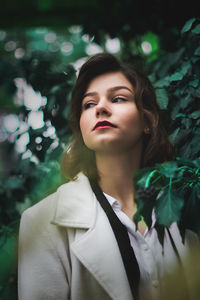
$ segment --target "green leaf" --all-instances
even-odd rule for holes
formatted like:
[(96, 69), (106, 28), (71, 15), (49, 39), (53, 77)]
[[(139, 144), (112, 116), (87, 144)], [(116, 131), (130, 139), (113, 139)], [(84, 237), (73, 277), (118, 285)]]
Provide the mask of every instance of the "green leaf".
[(156, 222), (155, 227), (155, 228), (157, 232), (158, 238), (160, 242), (160, 243), (163, 247), (164, 243), (165, 229), (165, 227), (161, 225)]
[(175, 172), (177, 171), (177, 165), (178, 165), (177, 161), (168, 161), (170, 162), (165, 162), (161, 164), (158, 164), (157, 166), (158, 172), (166, 177), (166, 178), (173, 177)]
[(184, 63), (180, 71), (180, 73), (184, 75), (185, 76), (190, 68), (191, 68), (191, 63), (188, 61)]
[(197, 133), (193, 138), (191, 142), (191, 146), (192, 152), (194, 155), (200, 151), (200, 145), (199, 140), (200, 142), (200, 135)]
[(193, 24), (196, 19), (197, 18), (192, 18), (188, 20), (185, 24), (181, 30), (181, 34), (183, 34), (189, 31), (191, 28)]
[(188, 70), (192, 67), (191, 66), (190, 62), (185, 62), (187, 63), (184, 63), (179, 72), (176, 72), (169, 77), (169, 81), (171, 82), (175, 81), (179, 81), (183, 79), (183, 77), (187, 74)]
[(169, 137), (169, 138), (172, 144), (173, 143), (174, 144), (177, 137), (180, 131), (180, 130), (179, 126), (178, 128), (176, 128), (173, 132)]
[(182, 113), (178, 113), (176, 116), (176, 119), (181, 117), (185, 117), (186, 115)]
[(140, 169), (135, 172), (134, 171), (133, 180), (133, 184), (134, 184), (136, 189), (137, 189), (141, 186), (145, 186), (145, 183), (148, 177), (152, 170), (152, 168), (143, 168), (141, 169)]
[[(8, 277), (11, 272), (14, 272), (17, 264), (17, 238), (18, 238), (16, 233), (12, 234), (8, 234), (8, 236), (1, 235), (0, 240), (1, 249), (0, 254), (0, 263), (1, 267), (0, 274), (0, 283), (2, 283)], [(5, 242), (3, 241), (4, 239), (5, 241)]]
[[(189, 82), (189, 86), (191, 86), (195, 88), (199, 85), (199, 80), (197, 79), (195, 79)], [(199, 49), (199, 55), (200, 53), (200, 47)]]
[(194, 99), (192, 98), (190, 93), (189, 92), (186, 96), (181, 98), (180, 101), (180, 105), (182, 109), (184, 109), (189, 105), (187, 104), (191, 104), (189, 103)]
[(199, 47), (195, 50), (194, 55), (200, 56), (200, 47)]
[(157, 100), (159, 105), (161, 109), (167, 109), (168, 105), (168, 95), (165, 89), (158, 89), (156, 90)]
[(169, 76), (167, 76), (159, 80), (154, 84), (155, 88), (161, 88), (168, 87), (170, 84)]
[(185, 206), (183, 211), (182, 216), (180, 220), (180, 224), (182, 228), (190, 229), (198, 234), (200, 234), (200, 220), (199, 216), (200, 212), (200, 203), (199, 199), (200, 191), (200, 183), (196, 183), (191, 190), (190, 194), (188, 194), (185, 200)]
[(196, 168), (200, 168), (200, 158), (195, 159), (197, 160), (193, 160), (193, 163)]
[(181, 213), (181, 210), (183, 206), (184, 202), (182, 193), (175, 190), (167, 189), (161, 195), (158, 199), (156, 203), (156, 207), (155, 209), (157, 220), (158, 223), (164, 226), (170, 227), (169, 226), (174, 222), (175, 222), (179, 221)]
[(200, 116), (200, 110), (196, 110), (198, 111), (195, 111), (188, 116), (193, 119), (198, 119)]
[(194, 30), (193, 28), (191, 32), (196, 34), (200, 34), (200, 24), (196, 25), (198, 26), (195, 26)]
[(24, 178), (22, 177), (11, 177), (7, 179), (5, 183), (5, 188), (9, 189), (8, 190), (12, 189), (16, 189), (21, 187), (22, 186), (24, 182)]
[[(179, 150), (180, 155), (186, 158), (191, 158), (192, 154), (191, 146), (191, 142), (190, 140), (186, 142), (182, 145), (181, 146)], [(189, 133), (188, 135), (188, 139), (190, 137)]]
[(183, 73), (177, 72), (173, 74), (169, 77), (169, 81), (171, 82), (175, 81), (179, 81), (182, 80), (184, 75), (182, 74)]
[(182, 122), (184, 125), (186, 129), (190, 129), (192, 124), (192, 123), (191, 119), (187, 118), (184, 118)]

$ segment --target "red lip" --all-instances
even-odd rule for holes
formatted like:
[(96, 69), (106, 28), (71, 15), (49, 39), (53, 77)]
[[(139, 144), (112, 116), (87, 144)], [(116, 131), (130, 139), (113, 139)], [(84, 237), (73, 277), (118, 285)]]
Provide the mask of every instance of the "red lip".
[(117, 126), (107, 121), (99, 121), (101, 122), (97, 122), (93, 129), (94, 130), (98, 128), (99, 127), (103, 127), (101, 128), (105, 127), (106, 128), (111, 127), (116, 128)]

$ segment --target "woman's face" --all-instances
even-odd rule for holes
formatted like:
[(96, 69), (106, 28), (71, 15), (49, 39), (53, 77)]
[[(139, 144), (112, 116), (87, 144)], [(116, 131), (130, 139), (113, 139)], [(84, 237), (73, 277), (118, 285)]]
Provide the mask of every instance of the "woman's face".
[(142, 144), (144, 127), (144, 123), (138, 110), (134, 100), (134, 90), (132, 85), (124, 75), (120, 72), (115, 72), (113, 73), (108, 73), (98, 76), (91, 81), (84, 95), (82, 102), (82, 110), (80, 120), (80, 128), (85, 145), (90, 149), (96, 152), (124, 152), (129, 151)]

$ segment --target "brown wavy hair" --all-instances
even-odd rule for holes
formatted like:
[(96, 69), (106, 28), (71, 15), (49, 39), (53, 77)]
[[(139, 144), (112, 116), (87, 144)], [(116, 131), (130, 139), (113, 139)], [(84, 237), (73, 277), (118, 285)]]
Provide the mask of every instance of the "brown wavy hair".
[(103, 74), (113, 72), (120, 72), (127, 78), (134, 88), (135, 100), (137, 107), (145, 121), (146, 125), (150, 129), (149, 134), (144, 134), (143, 152), (142, 155), (141, 167), (150, 167), (158, 163), (171, 160), (173, 158), (174, 152), (173, 147), (168, 138), (168, 135), (163, 125), (160, 115), (160, 110), (156, 100), (155, 91), (148, 77), (137, 70), (131, 65), (124, 64), (118, 61), (116, 57), (108, 53), (100, 53), (89, 58), (81, 68), (72, 93), (72, 97), (70, 113), (70, 124), (72, 131), (72, 136), (69, 144), (63, 154), (61, 162), (61, 171), (68, 180), (75, 180), (78, 173), (83, 172), (88, 178), (95, 179), (99, 178), (96, 166), (95, 155), (94, 151), (87, 148), (84, 144), (80, 129), (79, 121), (80, 121), (82, 101), (84, 95), (92, 79)]

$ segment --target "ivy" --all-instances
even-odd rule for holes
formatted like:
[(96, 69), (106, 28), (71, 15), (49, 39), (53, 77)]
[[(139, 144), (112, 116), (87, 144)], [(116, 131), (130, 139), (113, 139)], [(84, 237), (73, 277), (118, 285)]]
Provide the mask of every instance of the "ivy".
[[(200, 159), (193, 160), (193, 161), (178, 157), (173, 161), (157, 165), (153, 168), (149, 169), (149, 168), (141, 170), (134, 175), (134, 179), (136, 190), (137, 190), (136, 203), (138, 207), (137, 211), (134, 217), (134, 220), (137, 224), (142, 218), (146, 222), (147, 226), (151, 227), (151, 221), (150, 217), (154, 211), (155, 212), (158, 234), (162, 233), (162, 227), (169, 227), (172, 223), (177, 222), (184, 241), (184, 234), (186, 229), (192, 229), (195, 233), (200, 234), (200, 223), (199, 219), (200, 205)], [(145, 199), (145, 189), (150, 188), (156, 191), (156, 197), (149, 199), (150, 198)], [(159, 235), (159, 238), (163, 241)]]
[(194, 18), (192, 18), (188, 20), (183, 27), (181, 31), (181, 34), (183, 34), (189, 31), (191, 28), (196, 19)]
[[(192, 230), (200, 236), (200, 161), (199, 157), (200, 153), (200, 136), (199, 132), (200, 120), (200, 89), (199, 85), (200, 47), (200, 40), (198, 35), (200, 31), (199, 19), (193, 18), (186, 22), (181, 31), (184, 47), (172, 54), (168, 54), (162, 58), (162, 63), (159, 61), (154, 64), (153, 69), (153, 73), (150, 77), (154, 79), (154, 85), (156, 89), (158, 100), (161, 110), (167, 113), (167, 120), (166, 125), (170, 135), (170, 139), (176, 148), (177, 157), (175, 161), (168, 162), (156, 165), (154, 168), (141, 170), (134, 175), (134, 181), (136, 192), (136, 197), (137, 211), (134, 217), (136, 224), (143, 218), (149, 228), (151, 225), (151, 218), (148, 216), (154, 212), (156, 216), (156, 228), (160, 240), (163, 244), (164, 232), (164, 227), (169, 227), (172, 223), (177, 222), (184, 242), (185, 233), (188, 228)], [(149, 202), (145, 197), (145, 190), (150, 188), (158, 190), (156, 197)], [(174, 57), (173, 63), (170, 59)]]

